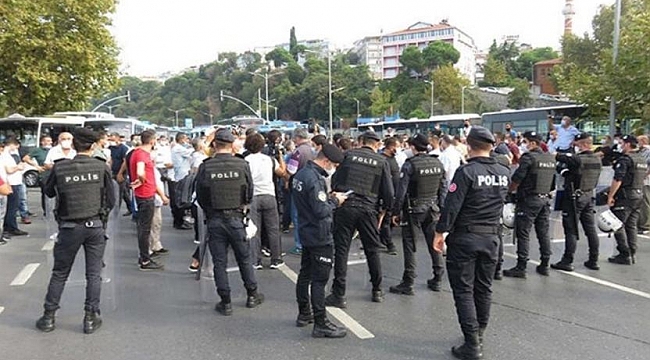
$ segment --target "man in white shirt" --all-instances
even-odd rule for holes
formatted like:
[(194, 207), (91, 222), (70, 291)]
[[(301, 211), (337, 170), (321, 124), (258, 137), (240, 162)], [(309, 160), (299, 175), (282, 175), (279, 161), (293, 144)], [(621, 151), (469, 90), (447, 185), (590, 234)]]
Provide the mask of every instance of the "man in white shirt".
[(53, 166), (55, 161), (62, 159), (73, 159), (76, 155), (76, 151), (72, 147), (72, 141), (73, 137), (71, 133), (65, 132), (61, 132), (58, 137), (57, 145), (52, 148), (48, 153), (45, 160), (44, 164), (45, 170), (51, 170)]
[(462, 155), (456, 149), (453, 145), (453, 139), (449, 135), (445, 135), (441, 138), (440, 145), (441, 153), (439, 159), (442, 163), (445, 170), (445, 175), (447, 183), (451, 184), (455, 172), (462, 162)]
[(194, 227), (184, 221), (185, 211), (177, 207), (175, 199), (176, 199), (176, 189), (178, 182), (184, 178), (190, 173), (191, 167), (191, 156), (193, 152), (189, 137), (185, 133), (179, 132), (175, 138), (175, 143), (171, 149), (171, 157), (173, 166), (174, 174), (173, 182), (169, 182), (169, 186), (171, 205), (171, 209), (173, 217), (173, 225), (175, 229), (186, 230), (191, 229)]
[(18, 163), (10, 153), (17, 151), (20, 145), (17, 139), (13, 137), (11, 137), (5, 141), (5, 148), (1, 156), (1, 161), (5, 168), (7, 175), (6, 179), (8, 183), (12, 188), (12, 193), (7, 196), (7, 210), (4, 221), (4, 233), (9, 235), (18, 236), (28, 235), (28, 233), (19, 229), (17, 224), (16, 217), (19, 206), (21, 186), (23, 182), (22, 173), (24, 169), (24, 163), (19, 161)]

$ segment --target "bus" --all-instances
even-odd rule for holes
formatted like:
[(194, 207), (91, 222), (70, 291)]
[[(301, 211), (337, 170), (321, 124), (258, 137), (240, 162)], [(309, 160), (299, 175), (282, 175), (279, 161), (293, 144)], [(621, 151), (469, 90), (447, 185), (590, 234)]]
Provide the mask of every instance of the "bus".
[(491, 112), (482, 114), (482, 125), (493, 133), (505, 133), (505, 123), (511, 123), (514, 130), (521, 133), (528, 131), (535, 131), (541, 134), (545, 134), (549, 131), (548, 126), (549, 115), (554, 118), (555, 123), (559, 123), (563, 116), (569, 116), (573, 120), (573, 124), (580, 129), (586, 126), (585, 131), (594, 132), (594, 129), (590, 122), (581, 118), (588, 108), (584, 105), (571, 104), (573, 105), (566, 105), (538, 108), (533, 108), (517, 110), (504, 110), (497, 112)]
[[(0, 142), (4, 142), (9, 136), (14, 136), (21, 142), (20, 154), (21, 158), (39, 145), (39, 138), (44, 135), (49, 135), (55, 144), (60, 133), (65, 132), (73, 132), (76, 127), (82, 127), (86, 119), (81, 117), (63, 116), (33, 117), (26, 117), (19, 114), (13, 114), (6, 118), (0, 118)], [(23, 173), (24, 183), (29, 187), (33, 187), (38, 186), (38, 172), (33, 168), (29, 166)]]
[(128, 141), (133, 134), (139, 134), (143, 131), (148, 129), (155, 130), (155, 126), (149, 124), (133, 118), (120, 118), (110, 117), (108, 118), (89, 118), (85, 119), (84, 126), (96, 131), (103, 131), (108, 134), (117, 133), (124, 137)]
[(427, 134), (434, 130), (435, 125), (439, 124), (442, 132), (453, 136), (460, 134), (465, 120), (469, 120), (472, 125), (480, 125), (481, 121), (481, 116), (477, 114), (450, 114), (444, 115), (433, 116), (427, 119), (419, 119), (415, 118), (409, 119), (399, 119), (392, 121), (374, 122), (359, 124), (357, 129), (360, 133), (371, 129), (382, 136), (390, 129), (396, 134), (411, 136), (417, 133)]

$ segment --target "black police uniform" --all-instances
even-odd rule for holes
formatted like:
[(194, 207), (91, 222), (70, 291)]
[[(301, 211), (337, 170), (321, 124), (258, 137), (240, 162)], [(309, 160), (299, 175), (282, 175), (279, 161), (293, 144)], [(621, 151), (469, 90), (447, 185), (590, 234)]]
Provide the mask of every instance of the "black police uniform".
[[(388, 254), (396, 255), (396, 248), (392, 240), (392, 229), (393, 225), (391, 220), (392, 214), (391, 212), (387, 212), (384, 217), (381, 224), (380, 233), (380, 240), (382, 244), (386, 246)], [(383, 154), (385, 158), (389, 165), (393, 186), (396, 192), (400, 179), (400, 168), (394, 155), (390, 156)]]
[[(502, 280), (502, 267), (504, 259), (504, 251), (503, 234), (503, 230), (499, 234), (498, 260), (497, 263), (494, 278), (496, 280)], [(504, 154), (499, 153), (492, 151), (490, 155), (493, 158), (499, 163), (506, 167), (511, 171), (510, 166), (510, 159)]]
[(561, 200), (562, 214), (562, 220), (565, 236), (565, 252), (560, 262), (551, 266), (556, 269), (568, 271), (572, 271), (575, 251), (578, 239), (578, 231), (577, 224), (579, 218), (588, 241), (589, 253), (589, 261), (584, 264), (589, 268), (598, 269), (597, 263), (599, 251), (599, 240), (595, 224), (593, 196), (593, 191), (597, 186), (602, 167), (600, 158), (591, 151), (584, 151), (576, 155), (569, 153), (564, 154), (558, 153), (556, 159), (562, 175), (566, 178), (563, 196)]
[[(231, 315), (231, 304), (230, 289), (226, 270), (228, 247), (232, 247), (248, 296), (247, 307), (254, 307), (262, 302), (262, 297), (257, 291), (257, 284), (254, 272), (250, 259), (250, 244), (246, 239), (244, 206), (250, 204), (253, 193), (253, 184), (248, 163), (243, 159), (227, 153), (223, 153), (207, 159), (200, 165), (196, 178), (196, 191), (197, 199), (206, 216), (208, 229), (208, 245), (213, 258), (214, 266), (214, 275), (217, 292), (222, 301), (217, 305), (216, 310), (225, 315)], [(226, 133), (223, 138), (229, 138)]]
[(59, 226), (57, 239), (53, 250), (54, 264), (44, 305), (45, 315), (37, 322), (37, 327), (44, 331), (54, 330), (54, 312), (58, 309), (63, 290), (72, 268), (77, 253), (82, 245), (85, 251), (86, 267), (86, 290), (84, 332), (91, 333), (101, 326), (101, 319), (97, 316), (100, 312), (101, 273), (106, 242), (103, 218), (115, 206), (114, 190), (110, 171), (104, 162), (79, 153), (73, 160), (64, 159), (56, 162), (44, 186), (45, 195), (51, 198), (57, 197), (55, 216)]
[(540, 245), (541, 263), (537, 268), (538, 273), (548, 276), (549, 260), (552, 253), (551, 249), (549, 232), (550, 205), (551, 201), (549, 193), (552, 189), (556, 163), (553, 155), (542, 152), (539, 148), (523, 154), (519, 162), (519, 166), (512, 176), (512, 182), (518, 184), (515, 224), (515, 231), (517, 239), (517, 253), (518, 257), (517, 266), (503, 272), (504, 276), (525, 278), (526, 265), (529, 259), (529, 251), (530, 231), (533, 224)]
[[(445, 241), (448, 247), (446, 260), (448, 276), (452, 290), (461, 329), (465, 337), (465, 346), (452, 349), (453, 353), (468, 351), (479, 357), (479, 339), (488, 324), (491, 304), (491, 287), (498, 257), (499, 235), (501, 230), (500, 221), (503, 206), (508, 189), (510, 170), (490, 157), (474, 157), (457, 169), (448, 190), (439, 221), (436, 226), (436, 233), (450, 232)], [(494, 143), (494, 137), (485, 129), (475, 125), (468, 136), (481, 141)]]
[(643, 181), (647, 174), (648, 166), (643, 156), (636, 152), (621, 155), (614, 167), (614, 180), (623, 182), (615, 195), (615, 203), (611, 210), (625, 225), (615, 233), (615, 237), (619, 254), (608, 259), (611, 263), (626, 264), (634, 263), (637, 246), (637, 225), (640, 213), (640, 209), (643, 199)]
[(358, 229), (369, 269), (372, 286), (373, 301), (380, 302), (384, 299), (381, 289), (382, 276), (380, 259), (378, 249), (380, 244), (379, 240), (378, 219), (380, 207), (385, 210), (390, 209), (393, 203), (394, 191), (389, 166), (382, 155), (378, 154), (372, 149), (365, 146), (359, 149), (352, 149), (345, 154), (345, 158), (333, 176), (332, 183), (333, 190), (340, 192), (355, 191), (348, 198), (342, 206), (335, 210), (334, 217), (334, 236), (335, 252), (334, 279), (332, 289), (332, 294), (327, 297), (326, 302), (328, 306), (345, 307), (346, 276), (349, 249), (354, 231)]
[(436, 157), (430, 156), (425, 153), (418, 153), (404, 163), (400, 174), (401, 178), (397, 190), (393, 210), (393, 214), (401, 214), (401, 219), (405, 220), (402, 230), (404, 261), (404, 271), (401, 284), (390, 288), (390, 292), (411, 295), (413, 294), (413, 286), (416, 275), (416, 243), (422, 239), (431, 256), (433, 272), (433, 278), (428, 281), (428, 285), (431, 290), (440, 291), (440, 284), (444, 271), (442, 255), (434, 251), (432, 247), (426, 244), (434, 237), (435, 228), (440, 212), (439, 204), (443, 203), (446, 191), (444, 166)]
[[(298, 326), (302, 327), (315, 320), (313, 336), (324, 335), (318, 330), (324, 327), (329, 328), (330, 324), (326, 317), (325, 298), (325, 289), (333, 263), (334, 250), (332, 233), (333, 211), (338, 205), (337, 199), (328, 195), (325, 179), (328, 175), (325, 170), (312, 161), (309, 161), (304, 168), (298, 171), (292, 180), (292, 196), (298, 215), (298, 229), (302, 243), (301, 266), (296, 287), (296, 294), (299, 307)], [(311, 310), (310, 307), (310, 283), (311, 285)], [(345, 336), (345, 333), (340, 333), (336, 337)]]

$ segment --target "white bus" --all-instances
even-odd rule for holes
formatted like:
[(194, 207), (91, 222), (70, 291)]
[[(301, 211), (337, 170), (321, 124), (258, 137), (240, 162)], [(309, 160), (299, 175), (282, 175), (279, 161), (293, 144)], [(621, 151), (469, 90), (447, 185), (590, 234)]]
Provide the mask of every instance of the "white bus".
[(384, 134), (389, 128), (394, 130), (395, 134), (412, 136), (417, 133), (422, 133), (426, 135), (433, 130), (435, 125), (439, 123), (441, 131), (445, 134), (454, 135), (459, 134), (463, 126), (465, 120), (469, 120), (472, 125), (480, 125), (481, 121), (481, 116), (477, 114), (449, 114), (443, 115), (433, 116), (427, 119), (419, 119), (415, 118), (409, 119), (399, 119), (392, 121), (364, 123), (358, 125), (358, 131), (361, 132), (372, 129), (379, 134)]
[(129, 142), (131, 135), (140, 133), (145, 130), (150, 129), (155, 130), (155, 126), (136, 119), (128, 118), (114, 118), (89, 118), (85, 120), (84, 126), (96, 131), (103, 131), (110, 135), (112, 133), (117, 133), (124, 137)]

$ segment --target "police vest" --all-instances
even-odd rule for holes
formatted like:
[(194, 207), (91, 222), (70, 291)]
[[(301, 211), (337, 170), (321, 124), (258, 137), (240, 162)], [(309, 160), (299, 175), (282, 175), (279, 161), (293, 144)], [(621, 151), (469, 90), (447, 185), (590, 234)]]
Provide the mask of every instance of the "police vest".
[(533, 163), (530, 169), (529, 176), (523, 181), (530, 181), (530, 188), (533, 194), (548, 194), (551, 190), (555, 174), (555, 169), (556, 163), (553, 155), (546, 153), (530, 153), (533, 159)]
[(632, 181), (630, 184), (629, 188), (634, 189), (643, 189), (643, 183), (645, 178), (647, 174), (648, 168), (647, 162), (643, 156), (637, 152), (626, 155), (632, 160), (632, 164), (627, 173), (632, 176)]
[(441, 179), (444, 175), (444, 168), (442, 163), (437, 158), (422, 154), (407, 160), (413, 167), (413, 172), (408, 187), (408, 193), (411, 200), (419, 200), (423, 201), (435, 199), (437, 196)]
[(90, 219), (99, 216), (101, 210), (104, 205), (104, 177), (105, 173), (108, 169), (105, 163), (97, 159), (84, 156), (79, 156), (72, 160), (64, 160), (60, 161), (55, 164), (56, 188), (57, 195), (56, 218), (59, 220), (70, 221)]
[(382, 155), (369, 151), (361, 149), (355, 149), (348, 152), (343, 162), (337, 171), (338, 175), (336, 178), (336, 190), (343, 191), (353, 190), (355, 194), (371, 197), (377, 197), (379, 191), (385, 159)]
[(221, 157), (209, 159), (204, 163), (205, 169), (205, 176), (207, 176), (210, 186), (211, 202), (213, 210), (232, 210), (237, 209), (247, 202), (248, 183), (245, 175), (246, 171), (247, 162), (240, 158), (234, 156), (226, 158)]
[(602, 164), (600, 159), (596, 154), (590, 153), (592, 154), (578, 154), (580, 161), (580, 176), (579, 189), (584, 192), (588, 192), (593, 190), (597, 186), (602, 168)]

